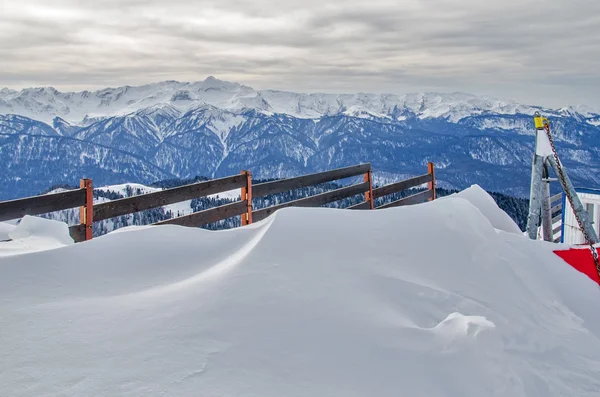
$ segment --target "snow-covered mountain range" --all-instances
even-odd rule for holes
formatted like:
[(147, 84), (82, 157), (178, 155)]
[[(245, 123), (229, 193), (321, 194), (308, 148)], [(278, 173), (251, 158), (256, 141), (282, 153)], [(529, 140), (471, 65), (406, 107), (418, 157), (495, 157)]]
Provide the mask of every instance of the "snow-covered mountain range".
[(92, 177), (96, 184), (113, 184), (132, 181), (146, 183), (169, 178), (188, 178), (200, 175), (215, 177), (233, 174), (248, 168), (258, 177), (283, 177), (371, 161), (379, 183), (425, 172), (426, 161), (435, 161), (442, 186), (460, 188), (476, 183), (487, 189), (526, 196), (534, 142), (531, 116), (537, 109), (552, 120), (561, 157), (576, 184), (595, 185), (600, 184), (600, 112), (583, 106), (549, 109), (460, 93), (429, 93), (398, 95), (354, 94), (306, 94), (269, 90), (258, 91), (246, 86), (209, 77), (205, 81), (190, 83), (169, 81), (137, 87), (108, 88), (93, 92), (62, 93), (52, 88), (30, 88), (19, 91), (0, 89), (0, 163), (5, 171), (0, 177), (0, 200), (38, 193), (52, 185), (76, 183), (81, 177)]

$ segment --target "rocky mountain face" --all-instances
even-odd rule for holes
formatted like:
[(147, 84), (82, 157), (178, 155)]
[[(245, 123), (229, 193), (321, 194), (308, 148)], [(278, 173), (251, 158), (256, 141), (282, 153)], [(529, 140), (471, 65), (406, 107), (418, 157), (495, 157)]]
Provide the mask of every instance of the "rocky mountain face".
[(260, 91), (238, 84), (209, 78), (197, 83), (164, 82), (140, 87), (123, 87), (92, 92), (63, 93), (51, 88), (37, 88), (18, 91), (0, 89), (0, 164), (4, 171), (0, 176), (0, 200), (36, 194), (53, 185), (76, 183), (82, 177), (92, 178), (97, 186), (136, 181), (142, 184), (172, 178), (191, 178), (198, 175), (217, 177), (229, 175), (248, 169), (258, 178), (277, 178), (309, 173), (365, 162), (372, 162), (377, 184), (425, 173), (427, 161), (436, 162), (439, 185), (448, 188), (463, 188), (476, 183), (488, 190), (520, 196), (527, 196), (535, 133), (531, 116), (537, 110), (550, 118), (560, 156), (575, 184), (582, 186), (597, 186), (600, 182), (600, 114), (585, 107), (548, 109), (459, 93), (449, 94), (432, 93), (399, 95), (357, 94), (353, 95), (305, 94), (269, 90)]

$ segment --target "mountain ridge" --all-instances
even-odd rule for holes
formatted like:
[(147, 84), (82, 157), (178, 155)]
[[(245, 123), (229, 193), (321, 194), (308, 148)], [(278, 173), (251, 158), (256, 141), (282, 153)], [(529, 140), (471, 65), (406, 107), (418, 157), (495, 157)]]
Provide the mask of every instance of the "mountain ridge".
[[(77, 122), (71, 122), (68, 117), (53, 114), (67, 108), (62, 101), (47, 101), (38, 118), (52, 118), (49, 123), (22, 115), (4, 114), (0, 104), (0, 165), (5, 171), (0, 177), (0, 200), (39, 193), (49, 186), (63, 183), (70, 184), (82, 177), (92, 178), (96, 183), (105, 185), (136, 181), (142, 183), (169, 178), (191, 178), (198, 175), (218, 177), (239, 173), (243, 169), (250, 169), (258, 178), (283, 178), (366, 162), (372, 163), (376, 180), (382, 183), (422, 174), (428, 161), (436, 163), (439, 186), (458, 190), (476, 183), (489, 190), (520, 196), (528, 195), (529, 172), (535, 141), (531, 115), (538, 110), (550, 118), (560, 156), (575, 184), (589, 186), (600, 185), (600, 116), (583, 107), (570, 107), (552, 110), (479, 97), (469, 94), (408, 94), (404, 96), (367, 94), (301, 94), (271, 90), (257, 91), (240, 84), (208, 79), (203, 82), (190, 83), (194, 89), (183, 95), (180, 82), (166, 82), (138, 87), (129, 86), (75, 94), (46, 89), (31, 89), (39, 98), (25, 98), (15, 91), (3, 95), (33, 112), (45, 97), (62, 96), (80, 104), (84, 96), (107, 114), (117, 112), (115, 116), (87, 113)], [(179, 93), (173, 102), (173, 92)]]
[(491, 112), (499, 114), (531, 114), (536, 110), (542, 110), (551, 115), (560, 116), (566, 113), (587, 118), (600, 118), (600, 112), (584, 105), (569, 106), (558, 109), (553, 109), (537, 106), (520, 104), (514, 101), (460, 92), (445, 93), (437, 92), (408, 93), (401, 95), (389, 93), (377, 94), (360, 92), (355, 94), (301, 93), (272, 89), (258, 90), (242, 84), (220, 80), (210, 76), (203, 81), (185, 82), (170, 80), (137, 86), (110, 87), (94, 91), (62, 92), (52, 87), (25, 88), (19, 91), (6, 89), (0, 90), (0, 114), (17, 114), (48, 123), (58, 116), (72, 124), (83, 125), (86, 119), (121, 116), (157, 105), (169, 104), (183, 113), (201, 104), (207, 104), (232, 111), (243, 111), (247, 109), (255, 109), (269, 115), (273, 113), (282, 113), (301, 118), (315, 118), (347, 112), (365, 112), (377, 117), (390, 116), (408, 110), (424, 118), (433, 118), (445, 116), (456, 122), (469, 115)]

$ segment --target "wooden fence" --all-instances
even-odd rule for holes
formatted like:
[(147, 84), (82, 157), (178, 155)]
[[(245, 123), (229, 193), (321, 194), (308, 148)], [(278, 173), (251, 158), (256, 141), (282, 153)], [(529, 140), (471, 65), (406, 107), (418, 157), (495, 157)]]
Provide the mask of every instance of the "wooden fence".
[[(95, 222), (154, 208), (237, 189), (241, 189), (240, 201), (204, 210), (156, 223), (154, 225), (172, 224), (191, 227), (198, 227), (240, 215), (242, 227), (264, 219), (280, 209), (288, 207), (316, 207), (361, 194), (364, 195), (364, 201), (348, 208), (353, 210), (380, 209), (419, 203), (435, 199), (435, 176), (433, 163), (429, 163), (427, 173), (419, 176), (373, 189), (371, 164), (367, 163), (308, 175), (262, 183), (253, 185), (251, 171), (243, 171), (238, 175), (200, 182), (155, 192), (111, 201), (94, 205), (92, 180), (88, 179), (81, 179), (80, 189), (22, 199), (0, 202), (0, 221), (15, 219), (28, 215), (38, 215), (78, 207), (80, 208), (80, 224), (68, 227), (74, 241), (79, 242), (92, 239), (92, 227)], [(362, 175), (364, 181), (334, 190), (256, 210), (252, 206), (252, 199)], [(416, 187), (426, 183), (429, 189), (375, 208), (375, 199)]]

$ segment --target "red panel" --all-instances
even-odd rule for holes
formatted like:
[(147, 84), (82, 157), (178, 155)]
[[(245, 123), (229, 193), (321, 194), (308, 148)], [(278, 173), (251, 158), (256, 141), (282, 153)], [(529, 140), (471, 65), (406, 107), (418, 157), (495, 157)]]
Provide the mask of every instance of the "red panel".
[[(577, 270), (585, 274), (600, 285), (600, 279), (591, 253), (589, 249), (570, 249), (568, 250), (558, 250), (553, 252), (556, 254)], [(600, 252), (600, 248), (596, 250)]]

